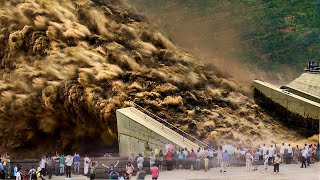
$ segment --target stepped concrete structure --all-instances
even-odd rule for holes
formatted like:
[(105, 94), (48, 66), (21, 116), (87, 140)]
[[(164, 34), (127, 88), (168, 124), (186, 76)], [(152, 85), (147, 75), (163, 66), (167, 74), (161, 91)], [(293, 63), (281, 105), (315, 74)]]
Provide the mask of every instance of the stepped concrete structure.
[[(265, 108), (272, 108), (269, 103), (265, 102), (269, 101), (281, 106), (279, 106), (281, 110), (275, 106), (273, 106), (274, 111), (277, 111), (285, 117), (290, 118), (293, 120), (301, 121), (300, 123), (306, 122), (307, 124), (311, 125), (310, 127), (315, 129), (319, 128), (320, 112), (320, 73), (306, 72), (296, 79), (287, 85), (283, 86), (276, 86), (272, 84), (265, 82), (257, 80), (253, 81), (253, 85), (255, 89), (255, 99), (259, 99), (257, 104), (261, 104), (265, 106)], [(283, 112), (284, 110), (289, 112), (294, 115), (286, 116)]]
[[(127, 107), (116, 111), (117, 120), (119, 151), (119, 156), (128, 156), (132, 153), (136, 154), (140, 153), (144, 154), (148, 146), (154, 150), (157, 146), (160, 151), (161, 148), (165, 154), (165, 144), (173, 144), (177, 149), (182, 148), (194, 149), (195, 150), (199, 148), (199, 146), (195, 141), (200, 141), (194, 138), (190, 138), (190, 135), (186, 138), (188, 134), (176, 128), (170, 128), (165, 125), (165, 122), (160, 122), (144, 113), (133, 107)], [(185, 134), (186, 136), (180, 135)], [(180, 131), (180, 133), (176, 132)]]

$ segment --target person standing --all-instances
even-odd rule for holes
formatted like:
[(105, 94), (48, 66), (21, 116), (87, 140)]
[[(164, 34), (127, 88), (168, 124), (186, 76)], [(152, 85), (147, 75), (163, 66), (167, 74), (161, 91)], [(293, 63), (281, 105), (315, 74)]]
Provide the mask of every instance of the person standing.
[[(208, 159), (209, 154), (208, 149), (207, 147), (204, 147), (202, 151), (203, 152), (199, 151), (201, 152), (202, 156), (202, 158), (204, 161), (204, 168), (206, 171), (205, 167), (206, 169), (205, 165), (205, 162), (208, 161), (209, 162), (209, 157)], [(209, 163), (206, 163), (208, 164), (207, 171), (209, 168)]]
[(285, 156), (284, 158), (285, 151), (286, 147), (285, 149), (285, 145), (283, 142), (282, 145), (280, 149), (281, 162), (284, 162), (284, 160)]
[(215, 167), (214, 166), (213, 162), (214, 162), (213, 158), (214, 160), (214, 152), (212, 147), (209, 147), (208, 151), (209, 159), (209, 164), (208, 169)]
[(267, 154), (268, 149), (265, 144), (263, 144), (262, 149), (263, 156)]
[(301, 168), (303, 168), (303, 165), (306, 169), (306, 161), (308, 152), (305, 146), (304, 148), (301, 152), (302, 154), (301, 161), (302, 165), (301, 163)]
[(241, 167), (241, 162), (240, 158), (241, 156), (241, 152), (238, 146), (235, 152), (236, 164), (236, 166)]
[(184, 158), (183, 161), (183, 167), (184, 169), (188, 169), (189, 167), (189, 159), (190, 157), (189, 152), (187, 148), (186, 147), (183, 151)]
[(4, 162), (5, 176), (5, 177), (10, 179), (11, 170), (11, 166), (9, 153), (6, 153), (4, 160), (5, 164)]
[(278, 173), (279, 171), (279, 165), (281, 161), (281, 156), (278, 154), (277, 154), (275, 159), (274, 166), (274, 174)]
[(95, 178), (96, 173), (96, 169), (98, 165), (98, 162), (96, 161), (92, 162), (90, 162), (90, 180), (94, 180)]
[(223, 150), (221, 144), (218, 148), (217, 153), (217, 160), (218, 166), (221, 166), (222, 164), (221, 162), (222, 156), (223, 151), (222, 153)]
[(40, 162), (41, 174), (43, 176), (45, 176), (46, 172), (46, 168), (45, 170), (46, 164), (46, 158), (47, 157), (43, 156)]
[(245, 157), (246, 155), (246, 170), (249, 171), (250, 171), (251, 161), (252, 163), (252, 157), (250, 151), (249, 150), (247, 151)]
[(71, 178), (71, 167), (73, 163), (73, 157), (71, 155), (67, 155), (65, 162), (66, 166), (66, 176), (67, 178)]
[(200, 149), (198, 149), (196, 155), (196, 170), (200, 170), (201, 168), (201, 164), (202, 154), (200, 153)]
[(150, 171), (152, 178), (152, 180), (157, 180), (159, 176), (159, 171), (158, 167), (154, 164), (152, 168), (151, 167)]
[(226, 172), (226, 168), (229, 158), (229, 153), (228, 155), (227, 150), (224, 150), (226, 151), (222, 153), (221, 166), (220, 172)]
[(204, 161), (204, 167), (206, 173), (209, 169), (209, 160), (208, 156), (202, 156)]
[(129, 155), (128, 161), (129, 161), (133, 164), (135, 159), (134, 156), (134, 154), (132, 152), (130, 156)]
[(293, 152), (292, 148), (290, 144), (288, 144), (288, 149), (287, 160), (286, 164), (291, 164), (292, 156), (293, 158)]
[(156, 159), (155, 155), (153, 151), (151, 151), (150, 157), (149, 161), (150, 159), (150, 168), (152, 168), (156, 161)]
[(159, 155), (159, 148), (157, 146), (154, 150), (154, 154), (156, 158), (157, 159)]
[(60, 176), (64, 175), (65, 160), (65, 158), (63, 154), (61, 154), (59, 158), (59, 168)]
[[(172, 160), (173, 159), (172, 156), (172, 152), (171, 151), (167, 151), (166, 156), (166, 160), (167, 168), (169, 171), (173, 169)], [(139, 170), (139, 167), (138, 168)]]
[(143, 165), (144, 159), (141, 153), (139, 153), (139, 157), (137, 159), (137, 167), (142, 170), (143, 169)]
[[(0, 160), (0, 177), (1, 179), (5, 179), (5, 175), (3, 163), (3, 160)], [(17, 173), (19, 170), (19, 166), (17, 169)], [(18, 172), (16, 175), (17, 178), (18, 174)]]
[(193, 171), (195, 166), (195, 163), (197, 158), (196, 154), (192, 148), (190, 154), (190, 159), (191, 171)]
[(184, 155), (181, 149), (178, 153), (178, 162), (179, 170), (183, 169), (182, 168), (182, 164), (184, 159)]
[(48, 172), (49, 178), (50, 180), (52, 177), (53, 169), (54, 165), (53, 158), (52, 160), (51, 156), (48, 156), (46, 162), (46, 168)]
[(254, 154), (253, 159), (254, 171), (258, 170), (258, 168), (260, 157), (261, 153), (260, 155), (260, 151), (258, 148), (257, 150)]
[(86, 155), (85, 154), (84, 163), (84, 175), (87, 176), (89, 171), (90, 162), (91, 162), (90, 158)]
[(268, 158), (269, 157), (268, 161), (268, 165), (270, 166), (274, 164), (274, 154), (275, 156), (274, 152), (274, 148), (272, 144), (268, 150), (269, 154)]
[(299, 154), (300, 154), (300, 150), (298, 145), (296, 145), (296, 147), (293, 152), (293, 162), (296, 164), (298, 164)]
[(264, 172), (267, 172), (267, 169), (269, 157), (268, 152), (265, 154), (264, 154), (263, 158), (264, 168)]
[(162, 150), (159, 151), (158, 160), (157, 158), (159, 165), (159, 170), (162, 171), (163, 169), (163, 167), (164, 155)]
[(60, 173), (60, 168), (59, 159), (59, 155), (57, 151), (56, 154), (53, 158), (54, 164), (54, 170), (55, 174), (54, 172), (55, 176), (58, 176)]
[[(19, 166), (17, 170), (16, 179), (17, 180), (22, 180), (21, 167)], [(2, 172), (3, 174), (4, 176), (4, 172)], [(4, 179), (4, 177), (1, 178)]]
[(309, 148), (307, 148), (307, 164), (309, 167), (311, 163), (312, 149), (312, 143), (311, 145), (310, 143)]
[(80, 155), (76, 152), (74, 155), (73, 159), (74, 167), (74, 173), (75, 175), (79, 175), (80, 173)]

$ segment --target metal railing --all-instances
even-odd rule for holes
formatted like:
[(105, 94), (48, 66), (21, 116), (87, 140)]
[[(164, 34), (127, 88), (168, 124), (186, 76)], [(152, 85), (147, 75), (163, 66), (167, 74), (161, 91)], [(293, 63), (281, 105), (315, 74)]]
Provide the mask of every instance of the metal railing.
[(153, 118), (157, 121), (169, 128), (181, 135), (183, 138), (183, 142), (185, 138), (193, 142), (201, 147), (208, 147), (208, 145), (202, 141), (193, 136), (186, 132), (180, 129), (166, 120), (166, 119), (161, 118), (153, 113), (145, 109), (139, 105), (134, 102), (130, 101), (129, 102), (135, 107), (136, 107), (143, 112), (149, 116)]

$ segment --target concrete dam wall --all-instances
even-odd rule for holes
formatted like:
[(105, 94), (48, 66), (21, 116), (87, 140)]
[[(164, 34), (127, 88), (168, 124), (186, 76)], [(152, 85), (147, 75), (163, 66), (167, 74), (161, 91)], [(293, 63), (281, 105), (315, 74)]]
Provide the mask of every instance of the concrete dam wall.
[(290, 125), (300, 126), (315, 130), (315, 131), (319, 131), (320, 109), (320, 74), (305, 73), (287, 85), (279, 87), (269, 83), (257, 80), (253, 81), (253, 85), (255, 89), (255, 100), (260, 106), (281, 119)]
[(176, 149), (183, 148), (193, 149), (195, 150), (199, 148), (199, 145), (183, 136), (180, 134), (142, 112), (133, 107), (129, 107), (127, 108), (120, 109), (116, 111), (117, 119), (118, 134), (119, 154), (121, 156), (128, 156), (132, 153), (136, 154), (140, 153), (144, 154), (146, 147), (162, 149), (165, 154), (165, 144), (171, 144), (175, 145)]

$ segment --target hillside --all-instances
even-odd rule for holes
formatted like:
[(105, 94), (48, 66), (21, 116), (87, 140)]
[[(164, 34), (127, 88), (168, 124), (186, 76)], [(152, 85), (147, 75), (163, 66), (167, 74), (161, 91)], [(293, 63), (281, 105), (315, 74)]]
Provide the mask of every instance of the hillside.
[[(253, 145), (263, 142), (267, 143), (298, 140), (303, 138), (270, 118), (251, 100), (240, 92), (241, 87), (234, 82), (216, 75), (215, 69), (205, 66), (195, 57), (183, 51), (146, 22), (144, 17), (127, 10), (121, 5), (110, 2), (105, 4), (89, 1), (61, 1), (30, 0), (22, 1), (1, 2), (0, 15), (0, 55), (1, 59), (0, 72), (0, 129), (1, 135), (0, 150), (21, 155), (50, 152), (57, 150), (85, 152), (100, 151), (104, 148), (117, 143), (115, 109), (127, 106), (131, 100), (167, 119), (173, 124), (207, 142)], [(223, 117), (217, 118), (220, 113)]]
[(307, 61), (319, 59), (320, 37), (320, 2), (315, 0), (306, 1), (296, 0), (291, 1), (281, 0), (274, 0), (270, 1), (258, 0), (243, 1), (239, 0), (176, 0), (172, 1), (166, 0), (132, 0), (127, 2), (140, 12), (143, 12), (161, 31), (166, 33), (170, 38), (189, 51), (201, 58), (204, 63), (212, 64), (224, 73), (228, 69), (228, 74), (232, 72), (238, 80), (250, 82), (256, 78), (281, 83), (288, 82), (299, 76), (302, 73)]

